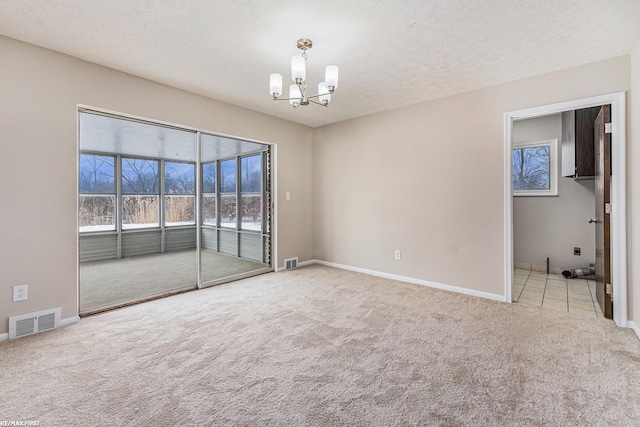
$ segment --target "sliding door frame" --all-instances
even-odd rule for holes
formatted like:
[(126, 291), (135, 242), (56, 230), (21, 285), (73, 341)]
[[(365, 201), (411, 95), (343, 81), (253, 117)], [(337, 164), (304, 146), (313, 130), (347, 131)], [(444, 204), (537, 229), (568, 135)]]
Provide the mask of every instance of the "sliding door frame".
[[(202, 187), (201, 179), (202, 151), (202, 143), (201, 138), (203, 134), (269, 146), (266, 150), (259, 151), (264, 158), (264, 151), (268, 152), (270, 168), (269, 175), (270, 198), (263, 201), (263, 224), (260, 235), (268, 235), (270, 256), (268, 265), (263, 272), (277, 270), (278, 253), (277, 202), (277, 144), (260, 140), (221, 133), (159, 120), (152, 119), (82, 104), (77, 104), (77, 135), (76, 148), (77, 164), (79, 164), (81, 151), (80, 140), (80, 113), (87, 113), (94, 114), (185, 131), (196, 133), (196, 157), (195, 186), (196, 196), (195, 205), (196, 249), (197, 253), (196, 262), (197, 289), (220, 283), (224, 281), (207, 282), (207, 286), (203, 286), (201, 253), (202, 207), (201, 201)], [(78, 314), (80, 310), (80, 233), (76, 232), (76, 250), (77, 268), (76, 275), (78, 300), (77, 304)], [(76, 207), (76, 213), (79, 208), (79, 188), (77, 188)], [(121, 202), (116, 201), (116, 209), (121, 209)], [(262, 261), (264, 264), (264, 242), (261, 250), (263, 254)], [(79, 178), (79, 170), (76, 170), (76, 183)], [(118, 259), (120, 256), (120, 244), (118, 244)], [(264, 223), (265, 219), (270, 222), (267, 227)], [(264, 216), (264, 212), (271, 212), (268, 216)], [(75, 230), (79, 230), (79, 219)], [(267, 173), (263, 167), (262, 176)], [(116, 186), (122, 185), (116, 179)], [(261, 160), (263, 166), (268, 162)], [(242, 221), (237, 215), (236, 221)], [(262, 193), (264, 198), (265, 191), (263, 187)], [(112, 154), (117, 157), (122, 154)], [(236, 234), (241, 231), (236, 228)], [(270, 206), (264, 206), (267, 202)], [(116, 233), (120, 236), (120, 232)]]

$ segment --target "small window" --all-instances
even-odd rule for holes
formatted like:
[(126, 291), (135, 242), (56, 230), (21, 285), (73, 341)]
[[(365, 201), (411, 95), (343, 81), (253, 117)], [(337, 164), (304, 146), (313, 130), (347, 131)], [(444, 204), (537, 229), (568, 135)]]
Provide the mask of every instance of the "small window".
[(220, 227), (237, 228), (236, 207), (237, 203), (236, 196), (236, 159), (221, 161), (220, 164), (220, 173), (219, 177), (220, 181)]
[(127, 229), (159, 227), (159, 187), (158, 160), (123, 158), (122, 159), (122, 193), (123, 191), (122, 204), (123, 213), (122, 220), (122, 228)]
[(255, 155), (253, 156), (245, 157), (241, 158), (241, 177), (242, 181), (241, 190), (242, 193), (257, 193), (261, 192), (261, 155)]
[(262, 155), (254, 155), (241, 158), (240, 168), (241, 186), (241, 207), (240, 211), (241, 215), (241, 229), (248, 230), (261, 231), (262, 227), (262, 184), (261, 186), (262, 173), (261, 169), (262, 163)]
[(79, 232), (111, 231), (115, 230), (115, 158), (111, 156), (80, 154), (79, 191)]
[(236, 193), (236, 160), (234, 159), (220, 162), (220, 193)]
[(165, 162), (165, 226), (172, 226), (191, 225), (195, 224), (195, 164), (189, 163)]
[(530, 143), (520, 143), (514, 144), (512, 152), (512, 187), (514, 196), (557, 196), (557, 139)]
[(209, 163), (202, 164), (202, 191), (203, 195), (202, 204), (202, 221), (204, 225), (217, 226), (216, 195), (216, 161)]

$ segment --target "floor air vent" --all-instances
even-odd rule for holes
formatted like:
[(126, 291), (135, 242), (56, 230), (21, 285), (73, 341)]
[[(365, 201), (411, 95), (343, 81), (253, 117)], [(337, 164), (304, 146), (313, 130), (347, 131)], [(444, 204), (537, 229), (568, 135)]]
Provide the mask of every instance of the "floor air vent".
[(286, 259), (284, 260), (285, 264), (285, 270), (288, 270), (296, 268), (298, 263), (298, 258), (296, 257), (294, 258)]
[(9, 317), (9, 339), (17, 338), (57, 328), (60, 324), (61, 312), (61, 307), (18, 316)]

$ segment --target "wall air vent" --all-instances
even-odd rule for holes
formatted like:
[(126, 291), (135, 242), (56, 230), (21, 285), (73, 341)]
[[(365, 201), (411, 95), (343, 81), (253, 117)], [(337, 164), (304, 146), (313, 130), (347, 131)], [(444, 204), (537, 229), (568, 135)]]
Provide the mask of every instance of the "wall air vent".
[(294, 258), (286, 259), (284, 260), (285, 264), (285, 270), (288, 270), (296, 268), (298, 264), (298, 257), (296, 257)]
[(60, 307), (23, 315), (10, 317), (9, 320), (9, 339), (18, 338), (53, 329), (60, 327), (61, 311)]

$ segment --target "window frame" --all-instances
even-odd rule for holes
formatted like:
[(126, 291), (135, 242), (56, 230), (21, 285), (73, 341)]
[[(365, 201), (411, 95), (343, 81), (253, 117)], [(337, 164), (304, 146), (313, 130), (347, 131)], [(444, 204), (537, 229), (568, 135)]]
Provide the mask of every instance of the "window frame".
[[(160, 165), (162, 170), (161, 179), (162, 208), (161, 213), (162, 222), (161, 223), (164, 228), (168, 228), (170, 229), (182, 227), (191, 227), (195, 225), (197, 220), (197, 208), (196, 204), (197, 198), (196, 191), (197, 173), (197, 166), (195, 162), (168, 160), (164, 159), (160, 159)], [(167, 191), (166, 180), (167, 182), (167, 163), (188, 165), (193, 167), (193, 193), (185, 192), (175, 193)], [(188, 223), (172, 223), (167, 222), (167, 200), (171, 198), (177, 198), (179, 197), (189, 197), (193, 198), (193, 221)]]
[[(79, 166), (78, 181), (78, 232), (81, 234), (104, 233), (112, 233), (117, 231), (118, 223), (118, 210), (119, 204), (117, 194), (117, 182), (118, 170), (117, 172), (118, 156), (115, 154), (111, 154), (88, 152), (80, 152), (78, 158), (80, 167), (82, 163), (82, 156), (101, 157), (109, 157), (113, 159), (113, 190), (109, 192), (99, 192), (95, 191), (89, 192), (85, 192), (81, 190), (81, 170)], [(109, 225), (109, 228), (98, 229), (82, 230), (83, 225), (80, 225), (80, 208), (82, 205), (82, 196), (89, 197), (113, 197), (113, 226)]]
[[(239, 178), (239, 155), (227, 158), (221, 158), (216, 160), (216, 182), (217, 198), (216, 202), (217, 218), (217, 228), (236, 231), (239, 231)], [(224, 181), (222, 177), (223, 171), (223, 164), (228, 162), (232, 162), (234, 166), (234, 170), (232, 175), (234, 180), (234, 187), (233, 191), (227, 191), (227, 189), (223, 189)], [(223, 207), (225, 206), (222, 199), (234, 197), (234, 222), (223, 222)]]
[[(215, 229), (219, 228), (219, 207), (218, 174), (219, 164), (217, 158), (216, 160), (205, 162), (201, 162), (200, 167), (200, 171), (201, 189), (200, 194), (201, 200), (200, 204), (201, 214), (201, 218), (200, 222), (201, 227), (206, 227)], [(214, 164), (214, 173), (213, 192), (205, 191), (205, 175), (204, 170), (206, 165), (210, 165)], [(215, 221), (213, 223), (205, 221), (205, 202), (207, 199), (214, 200)]]
[[(558, 148), (558, 138), (554, 139), (549, 139), (538, 141), (513, 143), (511, 154), (511, 174), (512, 190), (513, 196), (521, 197), (522, 196), (549, 197), (558, 196), (559, 157)], [(518, 149), (540, 147), (543, 146), (549, 146), (549, 189), (517, 189), (513, 188), (513, 152)]]
[[(238, 193), (238, 213), (237, 224), (238, 230), (253, 233), (264, 233), (264, 227), (263, 221), (264, 215), (264, 201), (265, 197), (264, 178), (264, 151), (238, 156), (237, 161), (237, 165), (239, 182), (237, 187)], [(243, 228), (243, 219), (242, 214), (244, 209), (243, 202), (243, 196), (253, 197), (258, 196), (260, 199), (260, 225), (258, 229), (248, 228)], [(259, 177), (259, 183), (260, 189), (257, 191), (243, 191), (243, 160), (252, 157), (258, 157)]]
[[(118, 177), (120, 190), (117, 196), (119, 199), (121, 207), (118, 212), (120, 225), (120, 230), (124, 232), (162, 229), (164, 224), (164, 202), (163, 198), (164, 172), (163, 160), (159, 158), (118, 154)], [(124, 176), (125, 175), (123, 163), (129, 159), (135, 161), (153, 162), (156, 163), (156, 170), (157, 188), (156, 192), (133, 192), (125, 191)], [(156, 198), (158, 212), (157, 219), (157, 223), (125, 223), (125, 197), (139, 197)]]

